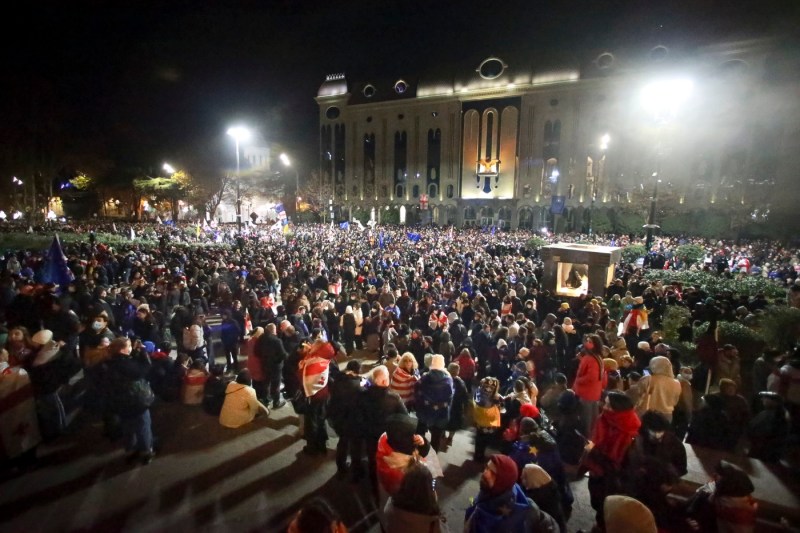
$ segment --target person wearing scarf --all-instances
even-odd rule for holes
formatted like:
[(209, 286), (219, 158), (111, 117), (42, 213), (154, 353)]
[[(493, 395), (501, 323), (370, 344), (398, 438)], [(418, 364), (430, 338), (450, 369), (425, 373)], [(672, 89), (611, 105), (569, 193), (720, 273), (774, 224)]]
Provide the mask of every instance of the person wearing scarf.
[(606, 397), (602, 412), (598, 419), (591, 439), (586, 446), (586, 452), (581, 470), (586, 469), (589, 473), (589, 487), (591, 506), (596, 512), (597, 526), (604, 531), (603, 516), (603, 501), (607, 496), (620, 492), (620, 477), (622, 465), (629, 447), (638, 433), (641, 423), (634, 410), (633, 402), (624, 393), (617, 391), (610, 391)]

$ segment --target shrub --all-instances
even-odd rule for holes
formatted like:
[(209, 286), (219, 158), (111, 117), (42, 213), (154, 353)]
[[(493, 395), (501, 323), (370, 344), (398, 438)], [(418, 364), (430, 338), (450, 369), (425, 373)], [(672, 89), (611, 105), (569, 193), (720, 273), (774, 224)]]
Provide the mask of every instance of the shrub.
[(526, 246), (529, 250), (533, 251), (537, 251), (548, 244), (546, 240), (538, 236), (533, 236), (526, 242)]
[(759, 318), (760, 332), (767, 345), (771, 348), (783, 351), (791, 349), (800, 339), (800, 309), (785, 307), (773, 307), (767, 309), (765, 313)]
[(698, 357), (696, 344), (689, 342), (669, 342), (670, 347), (677, 349), (681, 355), (681, 365), (694, 367), (700, 362)]
[(645, 222), (644, 218), (639, 213), (627, 211), (615, 211), (613, 217), (614, 229), (616, 233), (623, 234), (629, 234), (634, 233), (639, 234), (643, 231), (642, 227)]
[[(721, 346), (725, 344), (731, 344), (739, 350), (741, 359), (752, 361), (762, 353), (766, 347), (766, 343), (761, 334), (757, 331), (737, 322), (719, 321), (718, 344)], [(695, 339), (707, 332), (709, 326), (708, 322), (704, 323), (694, 331)]]
[(776, 299), (784, 299), (786, 294), (785, 289), (771, 280), (756, 276), (749, 276), (742, 278), (729, 278), (702, 271), (694, 271), (650, 270), (645, 273), (645, 278), (649, 281), (661, 280), (665, 284), (670, 284), (677, 281), (684, 286), (694, 286), (701, 287), (714, 298), (723, 292), (728, 291), (734, 294), (745, 295), (751, 298), (759, 293), (763, 293), (769, 298)]
[(623, 261), (629, 263), (633, 263), (639, 258), (645, 256), (646, 252), (645, 246), (641, 245), (630, 245), (623, 248), (622, 253), (622, 257)]
[(676, 257), (677, 257), (688, 265), (691, 265), (700, 262), (704, 258), (705, 250), (701, 246), (694, 244), (685, 244), (677, 247), (675, 253)]
[(691, 313), (688, 309), (682, 306), (674, 305), (669, 305), (666, 308), (662, 321), (662, 327), (664, 338), (669, 344), (673, 344), (679, 338), (678, 329), (683, 325), (690, 321)]

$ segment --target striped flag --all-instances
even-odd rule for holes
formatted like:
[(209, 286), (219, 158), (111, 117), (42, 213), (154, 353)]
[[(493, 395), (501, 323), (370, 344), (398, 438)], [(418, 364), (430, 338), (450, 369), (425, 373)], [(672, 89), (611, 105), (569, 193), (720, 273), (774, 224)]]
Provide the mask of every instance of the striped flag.
[(28, 375), (22, 368), (6, 368), (0, 376), (0, 418), (3, 422), (0, 426), (0, 458), (7, 459), (16, 457), (38, 445), (41, 440), (36, 412), (33, 388)]

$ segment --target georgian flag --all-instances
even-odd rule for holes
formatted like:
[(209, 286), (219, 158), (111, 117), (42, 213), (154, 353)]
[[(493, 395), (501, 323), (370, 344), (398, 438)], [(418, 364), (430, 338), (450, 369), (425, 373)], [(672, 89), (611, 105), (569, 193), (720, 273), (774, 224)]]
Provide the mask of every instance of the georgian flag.
[(309, 349), (309, 351), (300, 364), (303, 386), (306, 397), (312, 397), (327, 386), (329, 378), (329, 369), (330, 361), (335, 355), (333, 348), (330, 343), (324, 342), (315, 342)]
[(0, 378), (0, 425), (0, 457), (4, 459), (14, 458), (37, 445), (41, 441), (32, 386), (27, 372), (20, 368), (8, 368), (4, 363)]

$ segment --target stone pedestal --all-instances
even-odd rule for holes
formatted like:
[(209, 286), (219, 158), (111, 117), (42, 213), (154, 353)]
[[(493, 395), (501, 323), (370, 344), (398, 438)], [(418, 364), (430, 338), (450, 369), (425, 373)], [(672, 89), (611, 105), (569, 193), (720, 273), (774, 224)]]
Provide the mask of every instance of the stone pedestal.
[(577, 296), (590, 290), (594, 293), (602, 295), (613, 279), (614, 265), (621, 260), (621, 248), (583, 244), (561, 243), (541, 248), (540, 255), (544, 262), (544, 276), (542, 282), (542, 287), (555, 295), (571, 297)]

